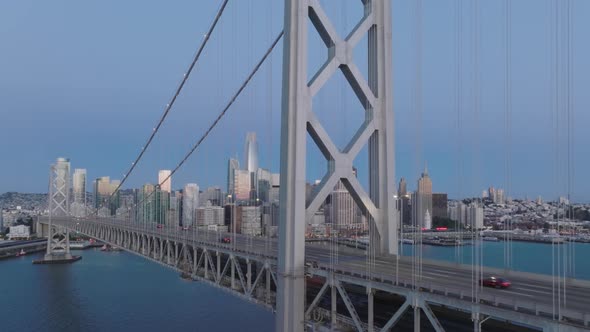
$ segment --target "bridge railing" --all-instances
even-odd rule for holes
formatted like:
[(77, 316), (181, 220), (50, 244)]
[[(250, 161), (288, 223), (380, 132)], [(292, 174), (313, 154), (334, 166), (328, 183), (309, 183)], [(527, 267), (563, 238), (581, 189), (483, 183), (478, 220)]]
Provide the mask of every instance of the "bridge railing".
[[(451, 287), (438, 284), (434, 282), (414, 281), (410, 279), (396, 278), (390, 274), (386, 274), (374, 272), (366, 273), (365, 271), (361, 271), (338, 265), (331, 268), (330, 266), (319, 264), (316, 268), (311, 268), (310, 274), (317, 274), (317, 270), (322, 270), (327, 273), (318, 273), (326, 277), (330, 273), (334, 273), (336, 277), (341, 276), (348, 276), (349, 278), (342, 281), (355, 283), (355, 279), (365, 284), (370, 283), (371, 287), (389, 292), (393, 289), (390, 288), (380, 287), (380, 285), (389, 285), (410, 291), (411, 290), (418, 291), (424, 294), (429, 294), (435, 296), (429, 296), (432, 302), (449, 306), (453, 306), (459, 309), (466, 309), (470, 307), (464, 305), (458, 306), (454, 302), (443, 299), (454, 299), (471, 304), (478, 305), (482, 304), (497, 309), (503, 309), (521, 313), (528, 314), (550, 319), (573, 323), (587, 327), (590, 327), (590, 314), (585, 312), (566, 308), (562, 308), (560, 312), (561, 316), (560, 319), (552, 306), (540, 303), (535, 301), (525, 300), (492, 294), (480, 293), (477, 300), (471, 292), (457, 287)], [(405, 295), (409, 292), (402, 291), (400, 295)]]

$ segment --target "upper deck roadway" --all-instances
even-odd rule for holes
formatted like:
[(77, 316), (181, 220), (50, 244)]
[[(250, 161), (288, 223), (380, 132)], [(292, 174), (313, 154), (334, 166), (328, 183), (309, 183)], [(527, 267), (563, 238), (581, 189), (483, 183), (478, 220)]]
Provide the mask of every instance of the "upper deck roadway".
[[(366, 252), (359, 249), (344, 247), (338, 247), (338, 256), (336, 260), (328, 245), (320, 243), (307, 243), (306, 248), (306, 258), (308, 269), (315, 273), (327, 270), (363, 279), (368, 275), (387, 284), (395, 285), (413, 283), (436, 294), (444, 295), (453, 294), (469, 300), (473, 299), (473, 275), (472, 266), (428, 260), (422, 260), (421, 280), (417, 281), (415, 277), (416, 270), (411, 257), (376, 256), (369, 269)], [(587, 326), (590, 320), (590, 281), (575, 279), (567, 279), (564, 292), (563, 278), (560, 287), (552, 276), (512, 271), (483, 267), (483, 275), (498, 275), (509, 278), (513, 285), (507, 289), (481, 288), (480, 298), (488, 302), (509, 304), (517, 308), (532, 304), (532, 310), (548, 313), (557, 312), (557, 292), (561, 292), (561, 310), (564, 316), (568, 313), (580, 320)], [(185, 230), (171, 227), (158, 228), (154, 225), (145, 225), (110, 219), (78, 219), (53, 217), (53, 223), (75, 230), (85, 223), (94, 223), (147, 235), (179, 241), (197, 242), (227, 253), (233, 252), (247, 254), (249, 258), (257, 256), (277, 261), (278, 246), (275, 238), (251, 237), (238, 234), (222, 233), (207, 231)], [(220, 237), (229, 237), (233, 240), (229, 243), (221, 243)]]

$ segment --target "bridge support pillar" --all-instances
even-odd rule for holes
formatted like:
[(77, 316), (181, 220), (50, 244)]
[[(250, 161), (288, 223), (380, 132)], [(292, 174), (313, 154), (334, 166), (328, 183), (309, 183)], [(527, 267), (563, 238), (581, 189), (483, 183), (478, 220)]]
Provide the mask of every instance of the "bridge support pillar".
[(219, 251), (217, 251), (216, 254), (216, 264), (217, 280), (221, 280), (221, 259)]
[(335, 330), (337, 326), (337, 289), (334, 283), (332, 281), (331, 288), (331, 331), (335, 331)]
[(207, 279), (209, 274), (208, 272), (209, 268), (208, 252), (206, 248), (204, 251), (204, 278)]
[(420, 307), (416, 305), (415, 307), (414, 305), (414, 332), (420, 332), (421, 324), (421, 311)]
[(266, 276), (266, 303), (268, 304), (270, 303), (271, 295), (270, 293), (271, 289), (271, 276), (270, 265), (267, 260), (267, 262), (265, 262)]
[(229, 259), (230, 259), (231, 275), (231, 290), (236, 289), (235, 280), (235, 271), (234, 256), (232, 255), (230, 255)]
[[(375, 225), (378, 235), (373, 238), (377, 243), (372, 243), (379, 252), (397, 254), (398, 246), (397, 235), (398, 221), (393, 192), (395, 185), (393, 102), (392, 97), (392, 53), (391, 0), (363, 0), (362, 20), (346, 39), (337, 35), (318, 0), (285, 0), (281, 132), (280, 201), (277, 314), (275, 330), (279, 332), (304, 331), (305, 245), (305, 226), (336, 185), (341, 181), (360, 207), (367, 212), (368, 220)], [(342, 71), (349, 84), (365, 109), (365, 119), (358, 132), (344, 149), (337, 148), (312, 110), (313, 98), (338, 70)], [(306, 190), (306, 149), (308, 132), (328, 162), (328, 171), (307, 205)], [(310, 20), (329, 50), (327, 62), (312, 78), (308, 79), (308, 24)], [(353, 162), (366, 144), (369, 152), (369, 189), (366, 193), (353, 172)], [(368, 43), (368, 81), (363, 77), (353, 60), (353, 49), (366, 35)]]
[(368, 332), (374, 332), (374, 293), (373, 289), (369, 286), (367, 289), (368, 301), (368, 311), (367, 315), (368, 315), (367, 319), (368, 325)]
[(247, 290), (250, 290), (251, 288), (252, 283), (251, 280), (251, 262), (248, 258), (247, 260)]
[(72, 256), (70, 250), (69, 231), (67, 228), (53, 225), (53, 218), (58, 217), (65, 217), (69, 216), (70, 188), (70, 165), (69, 160), (62, 158), (58, 158), (55, 164), (51, 165), (49, 176), (49, 193), (48, 198), (49, 220), (48, 226), (47, 249), (44, 259), (33, 261), (34, 264), (43, 264), (70, 263), (79, 260), (81, 256)]

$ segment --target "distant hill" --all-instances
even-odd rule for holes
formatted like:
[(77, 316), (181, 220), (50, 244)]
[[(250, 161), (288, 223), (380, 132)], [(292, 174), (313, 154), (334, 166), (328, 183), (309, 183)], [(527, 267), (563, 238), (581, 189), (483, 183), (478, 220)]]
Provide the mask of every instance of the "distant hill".
[(29, 210), (44, 210), (47, 205), (47, 194), (31, 193), (26, 193), (8, 192), (0, 195), (0, 208), (16, 208), (16, 206), (20, 206), (24, 209)]

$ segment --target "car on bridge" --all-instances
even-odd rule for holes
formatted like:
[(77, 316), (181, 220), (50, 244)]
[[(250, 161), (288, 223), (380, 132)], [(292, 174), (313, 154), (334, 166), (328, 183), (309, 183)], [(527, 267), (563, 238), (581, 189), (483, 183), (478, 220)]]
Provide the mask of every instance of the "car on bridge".
[(157, 226), (155, 226), (159, 229), (162, 229), (163, 228), (163, 224), (157, 224)]
[(220, 242), (223, 243), (231, 243), (231, 238), (229, 237), (224, 237), (220, 239)]
[(510, 281), (506, 279), (493, 276), (490, 276), (480, 281), (482, 286), (488, 287), (503, 288), (507, 288), (511, 286), (511, 282)]

